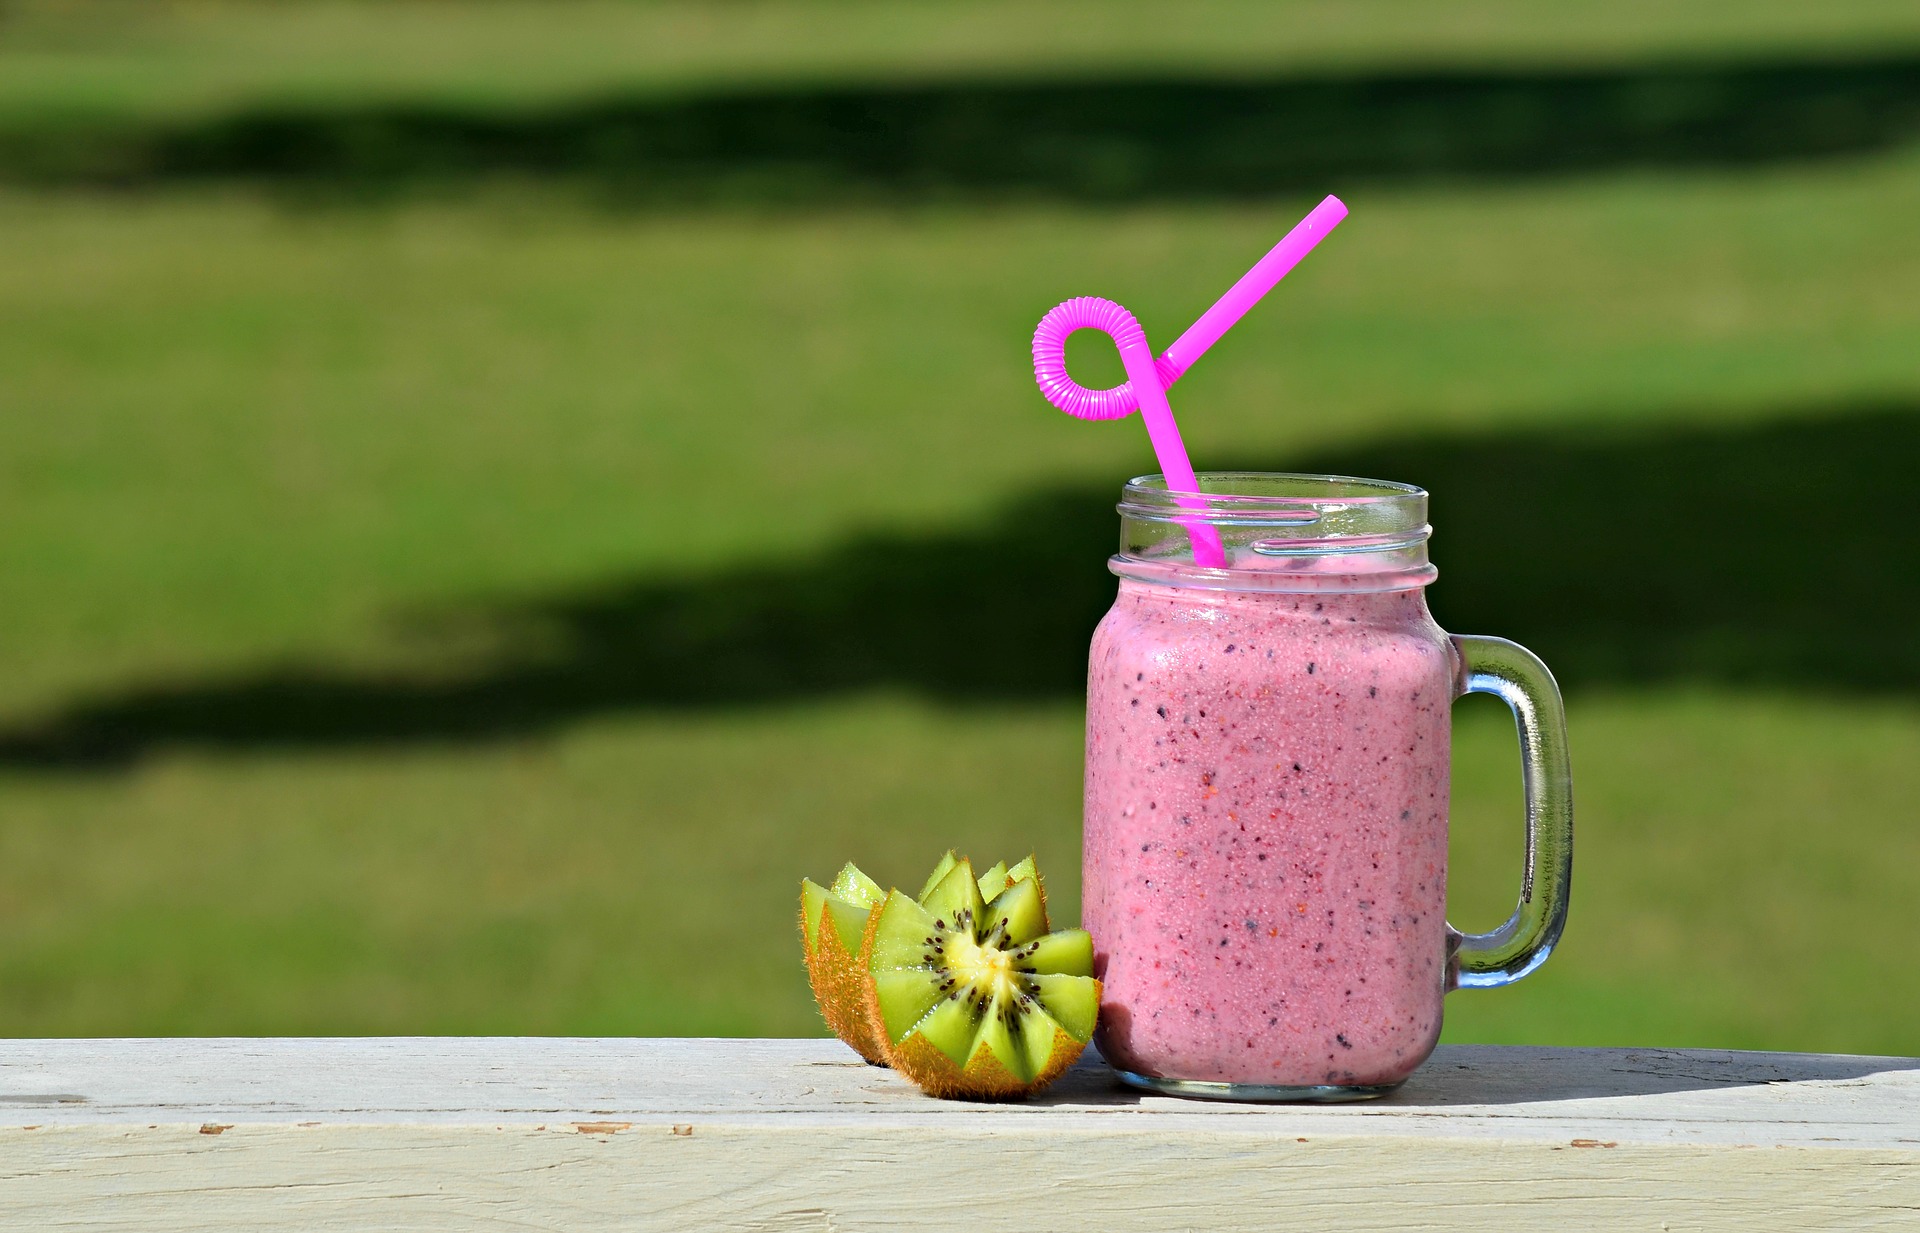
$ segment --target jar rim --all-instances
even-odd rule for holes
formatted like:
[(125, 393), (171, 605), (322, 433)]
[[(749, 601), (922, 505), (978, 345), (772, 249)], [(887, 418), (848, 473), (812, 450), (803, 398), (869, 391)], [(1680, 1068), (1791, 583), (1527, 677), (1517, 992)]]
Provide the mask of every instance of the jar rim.
[[(1428, 492), (1414, 485), (1354, 476), (1279, 472), (1223, 471), (1197, 474), (1198, 492), (1170, 491), (1163, 475), (1143, 475), (1126, 482), (1117, 508), (1122, 520), (1121, 550), (1110, 565), (1123, 578), (1175, 585), (1257, 590), (1332, 589), (1372, 590), (1424, 586), (1436, 574), (1426, 557)], [(1215, 528), (1230, 560), (1225, 569), (1198, 566), (1191, 553), (1192, 528), (1201, 524)]]
[(1238, 521), (1273, 513), (1336, 503), (1342, 506), (1403, 504), (1423, 522), (1428, 492), (1414, 485), (1349, 475), (1235, 470), (1197, 473), (1198, 493), (1170, 490), (1162, 474), (1136, 476), (1125, 483), (1118, 509), (1123, 516), (1132, 513), (1148, 517), (1171, 516), (1174, 511), (1212, 521), (1218, 517)]

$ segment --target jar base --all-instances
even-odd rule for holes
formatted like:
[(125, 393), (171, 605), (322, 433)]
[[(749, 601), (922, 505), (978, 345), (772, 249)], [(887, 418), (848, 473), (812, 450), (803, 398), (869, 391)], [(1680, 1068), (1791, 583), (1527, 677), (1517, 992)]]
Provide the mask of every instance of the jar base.
[(1189, 1098), (1252, 1103), (1344, 1103), (1375, 1099), (1398, 1088), (1399, 1082), (1375, 1085), (1276, 1085), (1166, 1079), (1142, 1075), (1115, 1067), (1114, 1072), (1123, 1083), (1133, 1087), (1162, 1094)]

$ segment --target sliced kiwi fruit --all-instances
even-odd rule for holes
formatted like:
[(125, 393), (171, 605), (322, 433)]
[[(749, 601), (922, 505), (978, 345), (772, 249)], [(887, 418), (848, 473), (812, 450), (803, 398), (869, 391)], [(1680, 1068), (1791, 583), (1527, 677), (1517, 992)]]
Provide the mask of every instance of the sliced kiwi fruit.
[(845, 866), (830, 887), (822, 887), (807, 878), (801, 884), (801, 926), (805, 959), (810, 983), (823, 1017), (834, 1033), (874, 1065), (887, 1065), (885, 1046), (873, 1029), (870, 1011), (870, 978), (864, 952), (869, 922), (886, 897), (880, 886), (850, 862)]
[[(870, 976), (862, 951), (868, 919), (884, 900), (886, 891), (850, 861), (828, 888), (803, 878), (801, 889), (801, 930), (810, 983), (823, 1016), (835, 1034), (875, 1065), (886, 1065), (884, 1044), (874, 1032), (868, 1008)], [(950, 849), (940, 860), (921, 893), (931, 893), (961, 859)], [(999, 880), (1005, 882), (1009, 869), (1002, 863), (995, 866)], [(1031, 857), (1016, 867), (1031, 877)]]
[(1100, 995), (1100, 983), (1092, 977), (1092, 941), (1084, 930), (1049, 931), (1042, 884), (1031, 858), (1008, 870), (998, 866), (977, 879), (968, 861), (948, 855), (918, 901), (894, 890), (868, 918), (861, 954), (871, 973), (869, 1012), (872, 1031), (883, 1041), (889, 1063), (934, 1096), (999, 1100), (1031, 1094), (1053, 1081), (1078, 1057), (1092, 1033)]

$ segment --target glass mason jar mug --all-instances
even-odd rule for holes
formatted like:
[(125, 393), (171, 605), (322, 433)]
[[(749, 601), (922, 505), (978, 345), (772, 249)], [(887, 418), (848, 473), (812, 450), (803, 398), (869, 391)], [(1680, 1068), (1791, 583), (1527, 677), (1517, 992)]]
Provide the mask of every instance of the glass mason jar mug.
[[(1389, 1091), (1426, 1059), (1437, 1041), (1446, 991), (1514, 982), (1543, 963), (1565, 923), (1571, 867), (1571, 789), (1563, 710), (1553, 677), (1534, 655), (1504, 639), (1446, 635), (1429, 616), (1423, 589), (1437, 574), (1427, 559), (1427, 493), (1405, 485), (1346, 477), (1219, 472), (1200, 476), (1201, 495), (1170, 495), (1159, 476), (1130, 481), (1123, 493), (1118, 597), (1092, 638), (1087, 705), (1083, 912), (1104, 986), (1097, 1043), (1125, 1082), (1163, 1092), (1241, 1100), (1357, 1099)], [(1451, 702), (1466, 692), (1495, 692), (1512, 707), (1520, 733), (1528, 854), (1518, 909), (1492, 933), (1464, 935), (1445, 923)], [(1229, 568), (1196, 567), (1190, 544), (1211, 529), (1221, 539)]]

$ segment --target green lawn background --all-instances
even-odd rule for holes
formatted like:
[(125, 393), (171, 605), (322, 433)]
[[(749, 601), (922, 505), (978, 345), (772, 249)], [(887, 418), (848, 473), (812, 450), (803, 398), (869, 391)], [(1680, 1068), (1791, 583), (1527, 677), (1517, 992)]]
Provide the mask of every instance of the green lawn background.
[(1188, 69), (1225, 74), (1349, 66), (1376, 67), (1611, 63), (1623, 57), (1841, 56), (1908, 45), (1920, 34), (1920, 16), (1905, 0), (1855, 0), (1814, 6), (1794, 0), (1564, 0), (1549, 7), (1524, 0), (1466, 0), (1442, 6), (1414, 0), (1186, 0), (1175, 9), (1157, 0), (944, 0), (915, 4), (881, 0), (399, 0), (11, 0), (0, 44), (0, 113), (147, 117), (204, 113), (270, 100), (431, 98), (510, 106), (616, 90), (672, 92), (780, 82), (903, 81), (945, 76), (1069, 79), (1127, 69)]
[[(0, 200), (0, 719), (16, 728), (152, 685), (192, 687), (287, 665), (430, 676), (488, 662), (489, 636), (453, 637), (436, 615), (632, 577), (803, 559), (876, 529), (933, 542), (1057, 482), (1112, 485), (1151, 464), (1135, 426), (1072, 423), (1032, 392), (1024, 351), (1037, 314), (1067, 294), (1112, 295), (1167, 340), (1308, 207), (1312, 198), (1091, 206), (1015, 201), (801, 209), (617, 210), (559, 184), (486, 182), (370, 203), (325, 205), (223, 182), (113, 190), (11, 187)], [(249, 746), (159, 739), (132, 765), (0, 768), (0, 1031), (22, 1034), (436, 1032), (815, 1033), (792, 935), (795, 883), (850, 858), (905, 884), (950, 843), (987, 859), (1037, 849), (1064, 914), (1076, 899), (1080, 710), (1070, 696), (968, 701), (886, 686), (731, 705), (637, 706), (510, 738)], [(1842, 417), (1859, 404), (1920, 407), (1920, 151), (1818, 162), (1367, 188), (1348, 223), (1178, 389), (1195, 459), (1302, 456), (1417, 435), (1749, 426)], [(1920, 31), (1910, 6), (1572, 6), (1549, 22), (1537, 6), (1477, 5), (1438, 25), (1429, 6), (1225, 6), (1164, 47), (1136, 15), (1097, 21), (1084, 6), (896, 5), (264, 5), (158, 10), (26, 5), (0, 23), (0, 125), (112, 121), (250, 105), (267, 96), (475, 98), (501, 108), (594, 86), (690, 91), (738, 81), (1092, 71), (1149, 63), (1217, 71), (1336, 64), (1569, 62), (1685, 54), (1877, 54)], [(1516, 990), (1450, 999), (1450, 1039), (1916, 1052), (1920, 732), (1910, 681), (1866, 695), (1812, 683), (1737, 685), (1705, 675), (1658, 684), (1592, 683), (1570, 692), (1580, 825), (1573, 924), (1549, 968)], [(1460, 706), (1453, 920), (1484, 928), (1505, 913), (1518, 875), (1516, 767), (1505, 716), (1477, 701)], [(1447, 492), (1435, 491), (1436, 610), (1447, 614)], [(1819, 561), (1788, 560), (1779, 587), (1821, 588)]]

